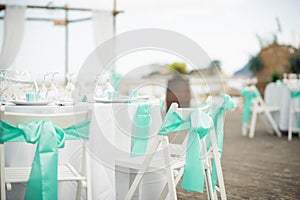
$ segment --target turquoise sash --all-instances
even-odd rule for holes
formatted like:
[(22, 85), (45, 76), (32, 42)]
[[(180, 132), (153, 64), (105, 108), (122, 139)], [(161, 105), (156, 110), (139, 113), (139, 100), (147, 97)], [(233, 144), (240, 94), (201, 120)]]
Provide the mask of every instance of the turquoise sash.
[[(207, 135), (211, 128), (193, 127), (191, 125), (191, 118), (189, 115), (187, 119), (183, 119), (175, 111), (169, 110), (166, 115), (164, 122), (158, 134), (161, 135), (166, 135), (171, 132), (175, 132), (185, 130), (189, 130), (188, 137), (188, 145), (186, 151), (186, 159), (184, 169), (184, 174), (182, 179), (182, 183), (181, 187), (189, 191), (194, 191), (203, 192), (204, 187), (205, 175), (203, 162), (201, 157), (200, 159), (200, 144), (199, 140)], [(199, 110), (199, 120), (201, 120), (201, 124), (205, 127), (210, 127), (211, 121), (212, 123), (210, 116)]]
[(52, 124), (52, 122), (47, 120), (39, 121), (34, 121), (28, 124), (19, 124), (15, 126), (0, 120), (0, 143), (9, 142), (25, 142), (34, 144), (37, 143), (37, 147), (26, 190), (25, 198), (26, 200), (57, 199), (57, 178), (58, 156), (58, 148), (63, 148), (66, 140), (88, 139), (89, 135), (89, 129), (90, 121), (88, 120), (82, 122), (64, 129), (62, 129)]
[(149, 133), (151, 118), (151, 104), (145, 103), (140, 103), (135, 114), (134, 120), (132, 125), (131, 144), (131, 155), (132, 157), (136, 156), (143, 155), (146, 153), (148, 143)]
[(242, 89), (240, 92), (240, 93), (244, 98), (244, 107), (242, 117), (242, 122), (244, 123), (248, 123), (251, 115), (251, 113), (252, 99), (257, 97), (260, 96), (259, 92), (257, 90), (253, 91), (250, 91), (246, 89)]
[(115, 91), (119, 91), (119, 82), (121, 78), (121, 75), (118, 73), (114, 71), (112, 73), (112, 78), (113, 86), (115, 90)]
[(296, 92), (292, 91), (291, 90), (290, 96), (291, 94), (291, 98), (299, 98), (300, 96), (300, 90)]
[[(222, 96), (224, 100), (221, 106), (215, 105), (213, 105), (209, 112), (209, 114), (212, 118), (214, 122), (214, 127), (217, 140), (218, 150), (221, 159), (222, 155), (223, 146), (224, 134), (224, 113), (227, 111), (232, 110), (237, 107), (236, 106), (232, 99), (229, 95), (223, 94)], [(212, 166), (212, 183), (214, 189), (218, 179), (216, 169), (215, 162), (213, 159)], [(214, 145), (210, 143), (212, 142), (206, 142), (211, 145)], [(208, 149), (210, 147), (208, 144)], [(208, 139), (210, 139), (209, 136)]]
[[(232, 100), (230, 96), (223, 94), (222, 96), (224, 100), (221, 106), (214, 104), (207, 114), (201, 111), (198, 112), (198, 119), (201, 120), (198, 127), (191, 127), (191, 118), (189, 115), (186, 119), (182, 119), (175, 111), (169, 110), (166, 116), (163, 124), (159, 132), (159, 135), (167, 135), (168, 133), (180, 131), (185, 130), (189, 130), (188, 137), (188, 142), (186, 152), (186, 160), (184, 170), (184, 174), (182, 179), (182, 183), (181, 187), (186, 190), (191, 191), (203, 192), (204, 188), (205, 176), (205, 171), (202, 159), (200, 156), (200, 149), (201, 149), (199, 140), (205, 137), (209, 132), (212, 128), (202, 128), (205, 127), (210, 127), (209, 125), (213, 123), (217, 140), (218, 150), (221, 156), (222, 155), (224, 132), (224, 112), (234, 109), (236, 105)], [(215, 163), (213, 160), (212, 165), (212, 176), (213, 188), (214, 188), (218, 180)], [(209, 135), (207, 137), (207, 150), (211, 149), (211, 141)]]
[[(291, 98), (295, 99), (296, 98), (300, 98), (300, 90), (296, 92), (292, 91), (290, 92)], [(300, 115), (298, 112), (298, 120), (297, 127), (300, 128)], [(291, 104), (290, 106), (292, 106)]]

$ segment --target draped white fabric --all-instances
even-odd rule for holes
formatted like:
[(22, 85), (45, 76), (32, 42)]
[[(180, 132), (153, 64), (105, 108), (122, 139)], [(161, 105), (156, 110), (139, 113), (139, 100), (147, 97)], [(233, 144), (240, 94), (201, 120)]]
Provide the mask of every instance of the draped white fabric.
[(26, 8), (25, 6), (17, 5), (7, 5), (6, 8), (5, 12), (4, 29), (4, 35), (1, 52), (0, 55), (0, 69), (5, 69), (9, 67), (13, 62), (21, 46), (24, 33), (26, 13)]
[(94, 10), (92, 19), (93, 23), (95, 36), (96, 46), (100, 45), (101, 43), (110, 38), (113, 37), (113, 16), (112, 11), (102, 10)]

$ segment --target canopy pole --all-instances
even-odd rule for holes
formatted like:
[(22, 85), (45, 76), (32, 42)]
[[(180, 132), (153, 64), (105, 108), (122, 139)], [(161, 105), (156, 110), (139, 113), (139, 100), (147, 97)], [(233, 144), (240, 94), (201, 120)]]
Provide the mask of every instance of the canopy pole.
[(65, 9), (65, 22), (66, 20), (65, 29), (65, 74), (68, 74), (69, 72), (69, 65), (68, 61), (69, 53), (69, 29), (68, 22), (69, 24), (68, 17), (68, 9)]
[(113, 36), (115, 36), (116, 32), (116, 19), (117, 13), (116, 8), (117, 4), (116, 0), (114, 0), (113, 3)]
[[(82, 8), (71, 8), (66, 5), (64, 7), (54, 6), (48, 6), (50, 5), (44, 6), (38, 6), (28, 5), (25, 7), (32, 9), (41, 9), (60, 10), (65, 10), (65, 59), (65, 74), (69, 74), (69, 28), (68, 24), (72, 22), (78, 22), (88, 20), (92, 18), (85, 18), (73, 20), (68, 20), (69, 15), (68, 10), (75, 11), (92, 11), (92, 9)], [(113, 12), (112, 10), (113, 17), (113, 36), (115, 36), (116, 32), (116, 17), (119, 13), (123, 13), (125, 11), (122, 11), (116, 10), (117, 4), (117, 0), (113, 0)], [(27, 20), (34, 21), (56, 21), (53, 19), (42, 18), (38, 18), (30, 17), (32, 18), (27, 18)], [(6, 9), (6, 5), (4, 4), (0, 4), (0, 12)], [(5, 18), (1, 15), (0, 20)]]

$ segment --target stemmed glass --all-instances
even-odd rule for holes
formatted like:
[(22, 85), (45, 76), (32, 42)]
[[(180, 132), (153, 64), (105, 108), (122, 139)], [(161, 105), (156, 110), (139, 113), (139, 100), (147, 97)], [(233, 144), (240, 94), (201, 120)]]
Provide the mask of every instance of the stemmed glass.
[(113, 97), (114, 89), (111, 85), (110, 82), (110, 78), (111, 78), (109, 73), (107, 72), (97, 77), (96, 83), (96, 87), (95, 98), (112, 99)]
[(72, 78), (74, 74), (75, 73), (69, 73), (71, 74), (66, 74), (67, 83), (65, 89), (64, 93), (66, 94), (64, 95), (66, 100), (71, 100), (72, 98), (72, 93), (75, 87), (73, 83), (72, 82)]
[(43, 76), (43, 80), (41, 88), (40, 87), (38, 94), (39, 92), (39, 95), (42, 100), (46, 100), (47, 94), (46, 79), (50, 74), (49, 73), (45, 73)]
[(58, 73), (59, 72), (55, 72), (53, 73), (49, 73), (52, 75), (51, 78), (51, 84), (48, 90), (47, 89), (47, 93), (46, 96), (47, 100), (54, 101), (52, 100), (57, 100), (58, 96), (58, 90), (54, 83), (54, 79), (55, 77)]
[(8, 71), (4, 70), (2, 72), (1, 70), (0, 77), (0, 101), (4, 101), (8, 100), (9, 95), (8, 94), (9, 84), (9, 80), (7, 78), (7, 72)]

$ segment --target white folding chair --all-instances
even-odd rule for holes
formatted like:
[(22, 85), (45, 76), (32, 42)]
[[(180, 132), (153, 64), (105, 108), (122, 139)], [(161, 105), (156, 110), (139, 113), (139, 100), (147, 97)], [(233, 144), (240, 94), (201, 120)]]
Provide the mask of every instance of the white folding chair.
[[(249, 127), (249, 138), (253, 138), (255, 133), (256, 123), (258, 114), (264, 113), (267, 118), (267, 119), (273, 130), (274, 130), (278, 137), (281, 137), (281, 133), (278, 128), (275, 122), (270, 113), (272, 112), (279, 111), (279, 107), (273, 106), (267, 106), (262, 98), (260, 94), (259, 95), (251, 100), (251, 116), (250, 127), (248, 123), (243, 123), (242, 129), (242, 133), (243, 135), (247, 135), (248, 129)], [(248, 90), (250, 92), (259, 92), (255, 85), (252, 85), (245, 89)]]
[[(289, 120), (288, 137), (288, 141), (290, 141), (292, 140), (293, 126), (293, 121), (296, 121), (296, 124), (298, 123), (299, 123), (299, 118), (298, 116), (300, 112), (300, 104), (299, 97), (293, 98), (292, 96), (291, 98), (290, 105), (289, 116)], [(299, 132), (298, 133), (298, 137), (300, 138), (300, 130), (298, 126), (296, 125), (297, 129), (295, 131)], [(294, 89), (290, 88), (288, 88), (292, 91)]]
[[(79, 122), (86, 121), (89, 117), (89, 112), (61, 113), (63, 114), (36, 114), (16, 113), (12, 113), (1, 111), (1, 120), (15, 126), (20, 123), (26, 124), (34, 121), (47, 120), (51, 120), (53, 124), (61, 128), (66, 128), (71, 126)], [(81, 199), (82, 193), (82, 189), (86, 189), (86, 199), (92, 199), (91, 177), (90, 162), (90, 158), (86, 148), (85, 141), (83, 141), (82, 158), (80, 168), (79, 170), (75, 169), (76, 168), (69, 163), (67, 163), (58, 166), (58, 170), (57, 177), (58, 182), (73, 181), (77, 181), (77, 199)], [(5, 167), (5, 150), (4, 143), (0, 143), (0, 158), (1, 196), (1, 200), (6, 200), (6, 191), (12, 190), (12, 183), (27, 183), (30, 175), (31, 167), (26, 166), (18, 167)]]
[[(125, 198), (126, 199), (132, 199), (145, 174), (149, 172), (162, 173), (167, 177), (167, 182), (161, 194), (160, 199), (165, 199), (168, 194), (169, 194), (170, 199), (177, 199), (176, 186), (183, 175), (185, 162), (185, 147), (177, 145), (173, 145), (169, 143), (168, 135), (156, 135), (152, 141), (144, 157), (142, 156), (119, 160), (115, 161), (117, 166), (132, 169), (139, 170)], [(220, 160), (220, 157), (217, 145), (211, 145), (211, 147), (208, 151), (205, 147), (206, 141), (206, 137), (201, 140), (201, 155), (206, 155), (200, 158), (204, 159), (206, 186), (209, 199), (216, 199), (216, 190), (212, 187), (211, 172), (212, 165), (211, 163), (211, 159), (215, 160), (218, 178), (221, 194), (221, 199), (226, 199), (226, 195)], [(188, 118), (190, 115), (192, 125), (199, 122), (198, 115), (196, 114), (199, 110), (204, 111), (208, 110), (211, 105), (210, 100), (205, 107), (199, 108), (179, 108), (177, 103), (172, 104), (168, 112), (175, 112), (184, 119)], [(209, 134), (212, 144), (216, 144), (216, 136), (213, 130)], [(212, 122), (210, 126), (214, 126)]]

